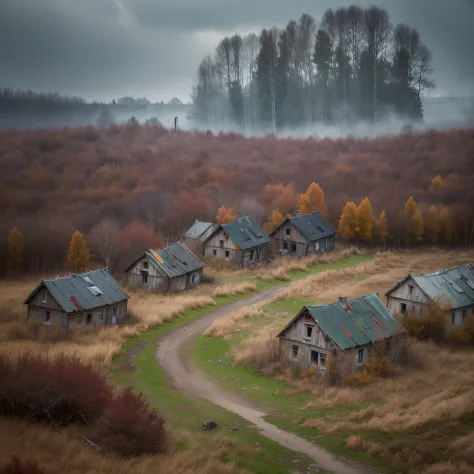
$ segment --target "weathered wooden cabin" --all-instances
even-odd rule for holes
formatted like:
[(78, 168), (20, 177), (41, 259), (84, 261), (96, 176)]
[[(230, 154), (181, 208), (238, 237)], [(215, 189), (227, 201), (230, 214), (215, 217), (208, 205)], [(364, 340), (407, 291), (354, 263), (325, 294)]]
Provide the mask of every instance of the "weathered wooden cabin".
[(474, 313), (474, 265), (466, 264), (458, 267), (425, 274), (410, 274), (385, 293), (388, 308), (393, 312), (403, 315), (424, 315), (434, 301), (443, 309), (449, 309), (451, 326), (461, 326), (466, 318)]
[(270, 235), (272, 242), (272, 251), (284, 254), (293, 254), (297, 256), (306, 256), (321, 252), (329, 251), (335, 248), (335, 244), (336, 230), (328, 222), (323, 219), (318, 211), (302, 215), (298, 212), (296, 216), (292, 217), (287, 217)]
[(250, 266), (266, 262), (269, 255), (269, 244), (270, 240), (266, 233), (248, 216), (238, 217), (236, 221), (224, 224), (218, 226), (206, 240), (204, 244), (204, 250), (206, 258), (225, 260), (244, 267)]
[(184, 233), (183, 237), (183, 241), (186, 246), (194, 253), (198, 255), (204, 255), (204, 243), (206, 239), (210, 236), (217, 226), (215, 224), (208, 222), (202, 222), (196, 219), (191, 227)]
[(316, 367), (324, 371), (327, 357), (335, 351), (343, 354), (343, 365), (340, 370), (346, 373), (363, 365), (367, 358), (375, 342), (389, 339), (404, 331), (389, 310), (384, 306), (377, 293), (373, 293), (349, 301), (344, 297), (339, 298), (338, 302), (323, 306), (305, 306), (288, 324), (277, 336), (280, 340), (280, 345), (285, 358), (303, 368)]
[(29, 295), (24, 304), (28, 305), (28, 316), (36, 318), (44, 324), (60, 326), (64, 328), (73, 328), (79, 325), (98, 325), (110, 326), (123, 322), (127, 316), (127, 306), (129, 297), (106, 269), (100, 270), (42, 281), (38, 287)]
[(126, 269), (128, 285), (133, 288), (143, 288), (158, 292), (177, 292), (189, 289), (195, 286), (201, 282), (204, 265), (193, 252), (192, 252), (183, 244), (177, 243), (163, 249), (155, 250), (146, 250)]

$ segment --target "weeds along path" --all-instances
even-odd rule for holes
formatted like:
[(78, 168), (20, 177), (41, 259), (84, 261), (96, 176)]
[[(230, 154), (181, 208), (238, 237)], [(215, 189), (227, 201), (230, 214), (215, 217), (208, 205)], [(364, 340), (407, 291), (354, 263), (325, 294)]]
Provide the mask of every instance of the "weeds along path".
[(286, 432), (267, 422), (263, 419), (270, 411), (257, 406), (253, 403), (241, 397), (226, 391), (215, 384), (186, 359), (186, 345), (194, 335), (203, 333), (205, 329), (217, 319), (250, 305), (271, 300), (283, 287), (276, 287), (240, 301), (219, 308), (189, 323), (170, 332), (158, 342), (157, 357), (160, 363), (168, 375), (173, 381), (175, 387), (188, 396), (200, 397), (239, 415), (258, 427), (262, 435), (294, 451), (307, 455), (316, 461), (320, 468), (338, 474), (361, 474), (367, 471), (338, 459), (327, 451), (312, 443), (291, 433)]

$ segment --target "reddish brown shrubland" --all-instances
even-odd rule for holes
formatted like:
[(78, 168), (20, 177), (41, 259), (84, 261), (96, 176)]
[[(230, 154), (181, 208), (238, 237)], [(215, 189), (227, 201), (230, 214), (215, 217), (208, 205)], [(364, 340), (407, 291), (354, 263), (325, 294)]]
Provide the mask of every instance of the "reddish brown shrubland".
[[(245, 198), (252, 198), (264, 205), (266, 217), (275, 207), (286, 213), (296, 206), (295, 197), (304, 192), (315, 178), (324, 191), (329, 220), (336, 225), (344, 202), (351, 200), (359, 201), (368, 195), (377, 216), (385, 207), (390, 227), (389, 242), (397, 242), (403, 229), (400, 217), (408, 196), (413, 196), (423, 213), (434, 203), (449, 207), (453, 219), (455, 243), (464, 245), (466, 232), (473, 220), (472, 203), (474, 199), (472, 156), (474, 148), (474, 132), (469, 130), (437, 131), (379, 139), (300, 140), (267, 138), (247, 139), (237, 135), (208, 136), (181, 132), (172, 136), (155, 127), (112, 127), (105, 129), (84, 128), (71, 130), (4, 132), (0, 134), (0, 194), (1, 210), (0, 239), (5, 247), (8, 233), (15, 225), (24, 237), (24, 263), (27, 270), (43, 271), (63, 264), (72, 232), (77, 229), (86, 234), (104, 218), (115, 218), (122, 228), (139, 219), (150, 226), (154, 233), (161, 232), (172, 240), (180, 238), (182, 229), (190, 225), (194, 217), (213, 221), (220, 206), (232, 207)], [(440, 173), (447, 185), (430, 191), (431, 180)], [(278, 186), (280, 182), (284, 186), (273, 189), (266, 185)]]

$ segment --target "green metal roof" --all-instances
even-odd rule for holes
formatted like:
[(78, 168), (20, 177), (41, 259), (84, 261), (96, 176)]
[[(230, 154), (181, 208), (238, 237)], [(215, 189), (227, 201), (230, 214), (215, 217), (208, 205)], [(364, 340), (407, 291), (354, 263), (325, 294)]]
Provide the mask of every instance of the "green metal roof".
[(331, 338), (337, 347), (343, 350), (360, 346), (373, 342), (391, 337), (402, 332), (403, 328), (380, 300), (376, 292), (356, 299), (349, 300), (346, 308), (338, 302), (323, 306), (305, 306), (277, 336), (282, 337), (286, 331), (302, 314), (304, 310), (308, 310), (324, 333)]
[(266, 233), (248, 216), (238, 217), (236, 221), (220, 225), (213, 233), (209, 238), (221, 229), (226, 233), (241, 250), (245, 250), (260, 246), (269, 243), (270, 239)]

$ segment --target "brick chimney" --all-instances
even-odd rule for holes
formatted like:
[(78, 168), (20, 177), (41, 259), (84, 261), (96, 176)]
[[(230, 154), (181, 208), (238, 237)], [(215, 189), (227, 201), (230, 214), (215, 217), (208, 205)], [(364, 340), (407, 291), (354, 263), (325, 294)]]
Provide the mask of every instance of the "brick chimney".
[(346, 296), (343, 296), (339, 297), (339, 302), (344, 309), (347, 309), (348, 305), (347, 298)]

